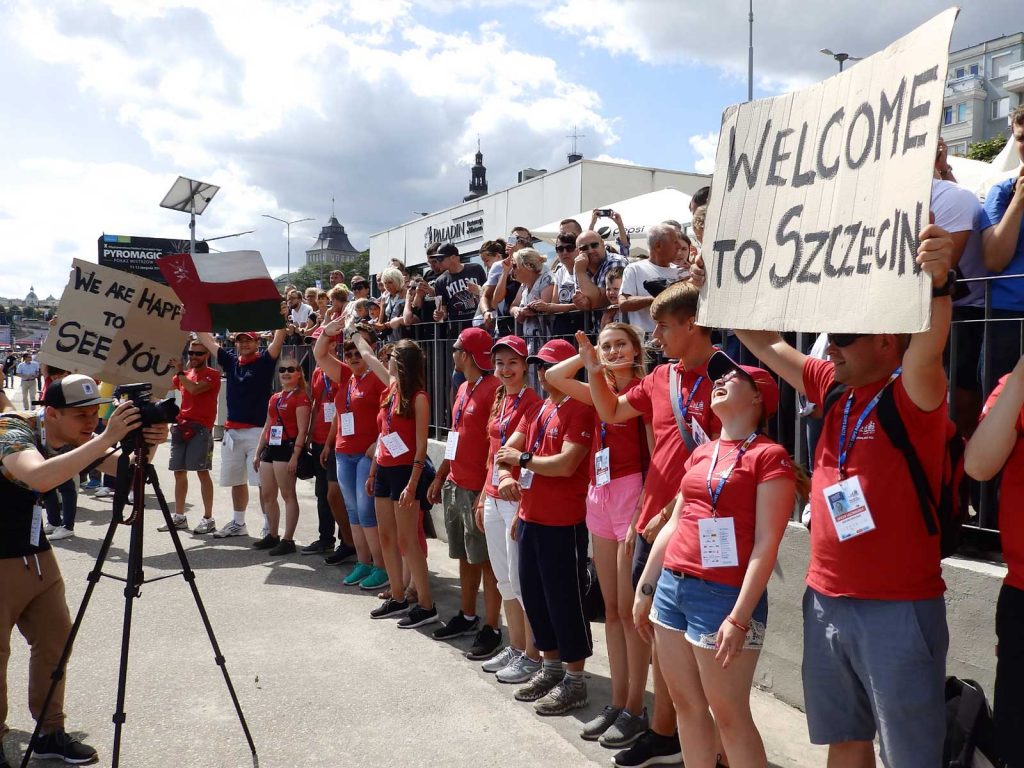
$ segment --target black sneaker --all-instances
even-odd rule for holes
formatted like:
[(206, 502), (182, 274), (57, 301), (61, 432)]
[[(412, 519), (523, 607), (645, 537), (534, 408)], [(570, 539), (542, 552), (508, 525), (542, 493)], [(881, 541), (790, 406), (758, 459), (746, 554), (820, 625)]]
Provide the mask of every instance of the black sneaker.
[(388, 598), (381, 603), (377, 608), (373, 609), (370, 613), (371, 618), (376, 619), (388, 618), (391, 617), (396, 618), (405, 614), (409, 611), (409, 604), (406, 600), (399, 601), (392, 598)]
[(333, 552), (333, 542), (327, 542), (322, 540), (318, 540), (308, 545), (307, 545), (300, 550), (301, 555), (320, 555)]
[(614, 755), (612, 763), (620, 768), (642, 768), (655, 765), (673, 765), (682, 762), (682, 754), (678, 736), (674, 734), (670, 736), (663, 736), (651, 730), (646, 730), (631, 747)]
[(448, 640), (463, 636), (473, 635), (477, 632), (480, 623), (479, 616), (475, 617), (472, 621), (466, 619), (461, 609), (456, 615), (443, 626), (433, 632), (432, 637), (436, 640)]
[(490, 658), (496, 654), (502, 647), (502, 634), (500, 630), (496, 630), (489, 625), (484, 625), (476, 635), (473, 645), (466, 654), (467, 659), (475, 661), (482, 661)]
[(95, 762), (99, 759), (96, 750), (92, 747), (84, 744), (61, 729), (45, 735), (40, 735), (36, 740), (33, 746), (34, 757), (45, 759), (59, 759), (70, 764), (86, 764)]
[(280, 537), (268, 534), (252, 544), (253, 548), (262, 550), (267, 549), (272, 549), (280, 543)]
[(269, 550), (268, 555), (271, 556), (281, 556), (296, 553), (296, 546), (294, 540), (281, 539), (274, 547)]
[(399, 621), (397, 625), (400, 628), (404, 628), (411, 629), (416, 628), (439, 621), (436, 605), (428, 610), (417, 604), (409, 610), (407, 616)]
[(343, 542), (341, 541), (333, 553), (324, 559), (325, 564), (330, 565), (340, 565), (346, 563), (356, 556), (356, 550)]

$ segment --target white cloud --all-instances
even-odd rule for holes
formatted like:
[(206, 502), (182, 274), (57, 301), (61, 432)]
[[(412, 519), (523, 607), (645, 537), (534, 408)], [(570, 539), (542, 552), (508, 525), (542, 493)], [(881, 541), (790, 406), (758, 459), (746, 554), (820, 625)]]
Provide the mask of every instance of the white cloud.
[(689, 143), (697, 158), (695, 162), (695, 169), (696, 173), (710, 174), (714, 172), (719, 136), (717, 131), (702, 135), (694, 135), (689, 138)]

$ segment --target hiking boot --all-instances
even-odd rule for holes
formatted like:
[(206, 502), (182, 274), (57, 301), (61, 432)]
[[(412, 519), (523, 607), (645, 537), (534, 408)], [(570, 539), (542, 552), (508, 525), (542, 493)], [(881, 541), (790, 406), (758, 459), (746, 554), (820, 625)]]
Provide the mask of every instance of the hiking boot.
[(623, 710), (617, 707), (606, 705), (596, 717), (585, 723), (580, 735), (582, 739), (589, 741), (596, 741), (613, 725)]
[(390, 618), (395, 618), (405, 615), (409, 610), (409, 604), (406, 600), (399, 601), (392, 598), (388, 598), (381, 603), (377, 608), (373, 609), (370, 613), (371, 618), (375, 619)]
[(45, 735), (38, 736), (33, 745), (34, 757), (44, 759), (59, 759), (70, 764), (88, 764), (98, 760), (97, 751), (92, 747), (84, 744), (61, 729)]
[[(189, 526), (188, 525), (187, 517), (183, 515), (172, 514), (171, 520), (174, 528), (178, 530), (188, 530)], [(166, 532), (170, 530), (170, 528), (166, 523), (158, 528), (158, 532)]]
[(212, 534), (216, 538), (222, 538), (238, 536), (248, 536), (247, 528), (245, 523), (238, 523), (232, 520)]
[(358, 562), (352, 570), (343, 580), (343, 585), (348, 586), (353, 586), (357, 585), (373, 572), (373, 567), (367, 563)]
[(528, 681), (541, 670), (542, 664), (541, 660), (534, 660), (529, 658), (526, 653), (522, 653), (508, 665), (496, 673), (496, 678), (499, 682), (509, 684), (520, 684)]
[(600, 745), (607, 748), (620, 749), (630, 746), (649, 728), (648, 713), (644, 707), (639, 715), (635, 715), (624, 709), (619, 714), (614, 723), (604, 733), (599, 740)]
[(531, 702), (539, 700), (545, 696), (560, 683), (564, 676), (561, 670), (548, 671), (542, 668), (529, 679), (527, 685), (515, 691), (514, 696), (517, 701)]
[(427, 625), (439, 621), (436, 605), (429, 610), (417, 605), (410, 609), (406, 617), (402, 619), (398, 622), (398, 628), (412, 629)]
[(295, 553), (297, 550), (294, 540), (282, 539), (273, 547), (269, 550), (268, 555), (276, 557)]
[(374, 566), (370, 574), (359, 583), (359, 588), (367, 591), (381, 589), (389, 585), (389, 579), (386, 569)]
[(252, 543), (252, 548), (263, 550), (268, 550), (277, 546), (281, 541), (279, 537), (268, 534), (262, 538)]
[(210, 517), (203, 517), (200, 522), (191, 532), (195, 535), (203, 535), (217, 532), (216, 531), (216, 524), (214, 518)]
[(477, 632), (480, 622), (479, 617), (474, 617), (472, 621), (466, 619), (461, 609), (457, 614), (440, 628), (434, 631), (432, 635), (433, 639), (438, 640), (448, 640), (463, 636), (473, 635)]
[(642, 768), (655, 765), (674, 765), (682, 762), (682, 755), (680, 743), (677, 735), (663, 736), (651, 730), (647, 730), (639, 737), (631, 747), (616, 754), (612, 759), (613, 765), (619, 768)]
[(589, 701), (586, 681), (581, 677), (575, 680), (566, 675), (548, 694), (536, 702), (535, 710), (539, 716), (556, 716), (563, 715), (573, 710), (585, 707)]
[(522, 653), (511, 646), (506, 646), (502, 651), (481, 665), (481, 669), (485, 672), (490, 673), (496, 673), (510, 664)]
[(476, 635), (472, 646), (466, 655), (469, 660), (480, 661), (490, 658), (496, 654), (501, 646), (502, 638), (502, 632), (493, 628), (489, 625), (484, 625)]

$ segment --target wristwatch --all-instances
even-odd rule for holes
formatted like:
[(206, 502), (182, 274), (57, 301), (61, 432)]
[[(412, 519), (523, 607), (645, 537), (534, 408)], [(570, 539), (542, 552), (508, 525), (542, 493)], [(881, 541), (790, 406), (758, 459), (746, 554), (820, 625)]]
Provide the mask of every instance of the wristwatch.
[(956, 270), (949, 270), (946, 283), (940, 287), (932, 287), (932, 298), (951, 296), (957, 284), (957, 275)]
[(519, 463), (520, 467), (525, 467), (532, 459), (534, 455), (530, 452), (522, 452), (519, 458)]
[(650, 583), (643, 583), (640, 587), (641, 594), (644, 596), (649, 597), (653, 595), (655, 591), (655, 586)]

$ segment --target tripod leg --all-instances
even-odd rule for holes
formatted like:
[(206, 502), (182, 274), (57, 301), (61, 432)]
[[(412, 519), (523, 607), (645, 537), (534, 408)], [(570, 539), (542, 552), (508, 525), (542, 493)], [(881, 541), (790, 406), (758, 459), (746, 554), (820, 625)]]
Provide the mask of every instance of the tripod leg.
[(258, 766), (258, 757), (254, 742), (226, 667), (225, 659), (218, 644), (214, 631), (195, 581), (195, 573), (191, 568), (177, 531), (173, 523), (170, 510), (160, 487), (155, 468), (149, 464), (148, 477), (160, 507), (181, 566), (183, 577), (189, 586), (215, 655), (215, 662), (220, 668), (238, 718), (253, 758), (254, 766)]
[[(141, 587), (144, 580), (142, 570), (143, 532), (143, 524), (141, 516), (137, 516), (131, 530), (125, 591), (125, 605), (122, 629), (122, 640), (119, 665), (116, 710), (113, 717), (114, 729), (114, 739), (112, 753), (112, 768), (118, 768), (122, 729), (126, 716), (124, 710), (132, 617), (134, 601), (140, 594)], [(141, 493), (136, 493), (135, 503), (140, 510), (144, 500)]]
[[(119, 522), (115, 516), (110, 523), (102, 543), (93, 568), (87, 576), (88, 583), (56, 668), (51, 676), (52, 680), (44, 701), (41, 712), (45, 714), (49, 708), (58, 683), (63, 678), (73, 645), (79, 631), (95, 587), (102, 575), (102, 569), (109, 552)], [(21, 768), (26, 768), (33, 752), (33, 745), (41, 732), (42, 718), (36, 724), (21, 764)]]

